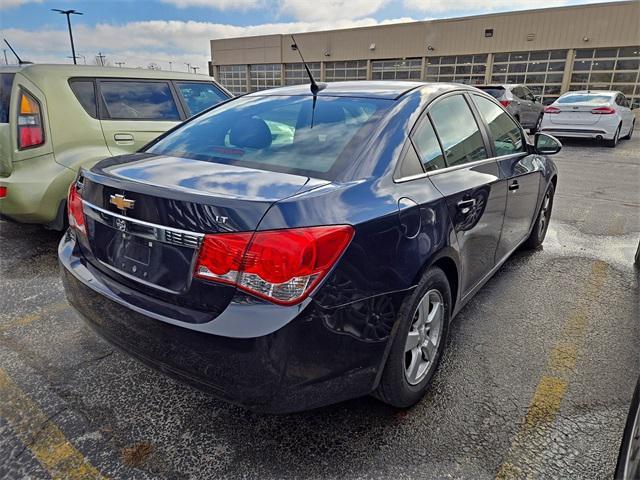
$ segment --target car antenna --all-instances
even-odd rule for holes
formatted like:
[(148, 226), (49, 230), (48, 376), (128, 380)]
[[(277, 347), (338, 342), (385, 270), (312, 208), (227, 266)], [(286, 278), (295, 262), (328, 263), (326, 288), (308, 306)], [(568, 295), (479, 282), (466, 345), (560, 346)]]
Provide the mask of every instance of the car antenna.
[(310, 81), (310, 89), (313, 96), (312, 113), (311, 124), (310, 128), (313, 128), (315, 110), (318, 92), (326, 88), (326, 83), (317, 83), (314, 78), (308, 66), (303, 57), (302, 53), (297, 44), (293, 35), (290, 36), (293, 42), (291, 46), (292, 50), (297, 51), (301, 59), (306, 71)]
[(32, 62), (27, 61), (23, 61), (5, 38), (4, 41), (14, 55), (18, 61), (19, 65), (28, 64), (32, 64)]

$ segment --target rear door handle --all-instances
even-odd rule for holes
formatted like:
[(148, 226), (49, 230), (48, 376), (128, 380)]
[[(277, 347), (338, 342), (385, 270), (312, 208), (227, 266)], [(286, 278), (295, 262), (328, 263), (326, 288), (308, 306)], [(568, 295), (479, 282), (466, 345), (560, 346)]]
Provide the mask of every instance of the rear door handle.
[(514, 191), (518, 189), (519, 189), (519, 184), (518, 182), (514, 180), (512, 184), (510, 184), (508, 188), (510, 191)]
[(134, 137), (132, 134), (126, 133), (117, 133), (115, 134), (114, 135), (114, 140), (117, 142), (131, 143), (134, 141)]
[(458, 208), (462, 214), (468, 214), (471, 210), (476, 204), (476, 200), (474, 199), (470, 199), (466, 200), (462, 200), (457, 203)]

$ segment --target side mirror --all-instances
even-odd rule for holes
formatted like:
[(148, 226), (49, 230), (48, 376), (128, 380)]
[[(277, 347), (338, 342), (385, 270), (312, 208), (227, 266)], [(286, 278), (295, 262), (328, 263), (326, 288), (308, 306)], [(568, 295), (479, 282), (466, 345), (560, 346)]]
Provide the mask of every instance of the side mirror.
[(540, 103), (541, 101), (541, 96), (537, 95), (533, 97), (535, 102), (536, 102)]
[(543, 133), (536, 133), (534, 139), (534, 148), (536, 153), (543, 155), (552, 155), (557, 153), (561, 150), (562, 146), (561, 142), (556, 138), (551, 135)]

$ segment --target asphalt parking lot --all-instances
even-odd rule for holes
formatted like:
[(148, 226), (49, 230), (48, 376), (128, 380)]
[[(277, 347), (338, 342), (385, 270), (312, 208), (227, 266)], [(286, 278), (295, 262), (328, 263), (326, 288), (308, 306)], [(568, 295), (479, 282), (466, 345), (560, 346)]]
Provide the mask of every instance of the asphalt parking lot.
[(0, 222), (0, 478), (166, 478), (170, 479), (249, 478), (551, 478), (598, 479), (611, 477), (640, 364), (638, 276), (631, 263), (640, 237), (640, 135), (611, 149), (590, 141), (568, 141), (556, 159), (560, 175), (551, 225), (543, 249), (514, 255), (456, 318), (444, 361), (425, 400), (409, 411), (396, 411), (369, 397), (309, 412), (283, 416), (258, 415), (219, 401), (146, 368), (108, 345), (89, 331), (67, 306), (59, 279), (56, 252), (60, 235), (34, 227)]

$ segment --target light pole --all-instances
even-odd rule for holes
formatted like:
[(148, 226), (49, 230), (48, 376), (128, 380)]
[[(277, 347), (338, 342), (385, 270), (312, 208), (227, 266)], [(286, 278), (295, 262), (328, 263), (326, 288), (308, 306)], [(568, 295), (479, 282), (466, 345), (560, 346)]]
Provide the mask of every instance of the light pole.
[(191, 68), (191, 64), (189, 63), (183, 63), (185, 64), (187, 68), (187, 72), (189, 72)]
[(194, 74), (197, 74), (197, 70), (201, 68), (197, 66), (195, 66), (190, 68), (194, 69), (193, 70)]
[(74, 14), (77, 15), (82, 15), (84, 14), (75, 10), (68, 10), (52, 9), (52, 11), (58, 12), (62, 14), (66, 15), (69, 33), (72, 52), (73, 62), (74, 60), (74, 65), (77, 64), (74, 44), (71, 25), (70, 19), (70, 15)]

